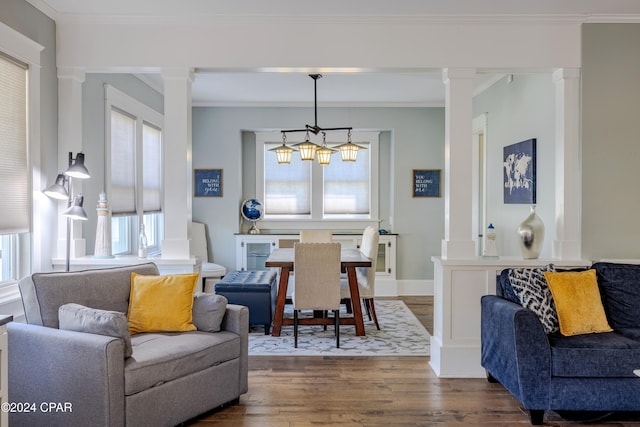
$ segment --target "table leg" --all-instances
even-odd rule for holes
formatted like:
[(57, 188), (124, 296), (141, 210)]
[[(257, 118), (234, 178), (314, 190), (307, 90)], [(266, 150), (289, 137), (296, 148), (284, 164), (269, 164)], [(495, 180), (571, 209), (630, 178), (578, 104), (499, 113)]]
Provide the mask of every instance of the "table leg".
[(276, 302), (276, 306), (273, 325), (272, 336), (276, 337), (280, 335), (283, 322), (284, 315), (284, 311), (289, 278), (290, 269), (287, 267), (281, 267), (280, 278)]
[(347, 267), (347, 273), (352, 305), (354, 321), (356, 330), (356, 336), (365, 336), (364, 324), (358, 286), (357, 282), (356, 269), (355, 267)]

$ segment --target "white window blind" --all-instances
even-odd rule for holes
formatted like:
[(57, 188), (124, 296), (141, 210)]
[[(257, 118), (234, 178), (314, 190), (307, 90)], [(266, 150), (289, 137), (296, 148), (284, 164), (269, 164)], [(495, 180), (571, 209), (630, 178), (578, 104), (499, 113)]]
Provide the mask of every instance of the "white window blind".
[[(331, 163), (323, 168), (324, 202), (324, 215), (339, 215), (343, 214), (360, 215), (370, 215), (370, 167), (369, 154), (371, 150), (359, 150), (356, 162), (344, 162), (340, 160), (339, 153), (334, 154)], [(359, 143), (363, 146), (368, 146), (368, 144)]]
[(161, 211), (161, 182), (162, 178), (161, 171), (161, 130), (145, 122), (143, 125), (143, 211), (146, 213)]
[(111, 200), (112, 214), (117, 215), (136, 214), (135, 182), (136, 172), (135, 164), (136, 158), (136, 146), (135, 142), (136, 132), (136, 120), (132, 117), (112, 107), (111, 114)]
[(264, 172), (265, 215), (311, 215), (311, 163), (300, 160), (299, 156), (294, 156), (289, 164), (279, 165), (274, 154), (267, 150), (281, 144), (264, 144), (265, 154), (264, 159), (265, 163)]
[(0, 154), (0, 208), (0, 234), (20, 233), (29, 231), (29, 186), (27, 152), (27, 68), (24, 64), (0, 54)]

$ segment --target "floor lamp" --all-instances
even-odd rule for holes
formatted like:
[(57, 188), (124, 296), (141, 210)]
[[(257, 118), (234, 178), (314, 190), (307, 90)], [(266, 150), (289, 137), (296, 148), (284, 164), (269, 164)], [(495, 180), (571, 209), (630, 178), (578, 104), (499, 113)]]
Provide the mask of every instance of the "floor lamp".
[(83, 208), (83, 202), (84, 198), (81, 193), (74, 197), (73, 192), (73, 178), (84, 179), (90, 178), (90, 174), (84, 164), (84, 155), (81, 151), (73, 159), (73, 153), (69, 151), (68, 169), (62, 174), (58, 174), (55, 183), (43, 191), (49, 197), (60, 200), (67, 200), (67, 208), (63, 214), (67, 218), (66, 231), (66, 272), (70, 271), (70, 257), (71, 223), (72, 220), (88, 220), (87, 215)]

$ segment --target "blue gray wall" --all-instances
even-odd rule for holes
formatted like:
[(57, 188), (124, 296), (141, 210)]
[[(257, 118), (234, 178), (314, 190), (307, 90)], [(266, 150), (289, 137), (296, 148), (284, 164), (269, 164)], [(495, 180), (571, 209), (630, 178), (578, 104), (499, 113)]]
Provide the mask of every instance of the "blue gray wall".
[(582, 193), (582, 255), (588, 259), (617, 258), (629, 258), (640, 259), (640, 190), (640, 168), (638, 162), (640, 152), (640, 24), (585, 24), (583, 28), (582, 113), (582, 160), (583, 170)]
[[(382, 148), (380, 154), (380, 193), (382, 226), (398, 234), (397, 261), (397, 278), (403, 280), (433, 279), (433, 265), (429, 257), (439, 254), (443, 235), (444, 207), (442, 198), (414, 199), (411, 192), (411, 169), (442, 169), (444, 164), (444, 108), (318, 108), (319, 122), (333, 126), (352, 126), (357, 129), (382, 130)], [(255, 185), (255, 173), (250, 158), (243, 162), (243, 152), (252, 157), (252, 141), (248, 131), (299, 127), (313, 118), (313, 110), (308, 108), (241, 108), (199, 107), (193, 109), (193, 168), (224, 168), (224, 198), (196, 198), (193, 202), (193, 219), (209, 224), (213, 259), (228, 268), (235, 268), (235, 234), (240, 230), (239, 206), (244, 197), (250, 197)], [(388, 226), (392, 217), (393, 227)]]
[[(41, 53), (41, 68), (40, 105), (35, 107), (40, 109), (41, 154), (39, 159), (34, 159), (35, 162), (39, 162), (43, 176), (53, 182), (58, 172), (58, 153), (57, 149), (58, 139), (58, 110), (56, 56), (56, 23), (24, 0), (1, 0), (0, 5), (0, 21), (44, 47)], [(49, 227), (43, 231), (43, 238), (42, 256), (43, 260), (50, 259), (55, 253), (57, 242), (57, 217), (50, 217), (48, 221)]]
[(104, 85), (108, 84), (157, 111), (163, 114), (164, 108), (164, 97), (159, 93), (131, 74), (87, 74), (83, 87), (83, 143), (86, 164), (91, 174), (91, 178), (83, 183), (83, 191), (85, 198), (84, 206), (90, 220), (83, 223), (83, 233), (86, 240), (87, 254), (93, 254), (95, 245), (95, 239), (97, 220), (95, 209), (100, 192), (105, 190), (105, 98)]

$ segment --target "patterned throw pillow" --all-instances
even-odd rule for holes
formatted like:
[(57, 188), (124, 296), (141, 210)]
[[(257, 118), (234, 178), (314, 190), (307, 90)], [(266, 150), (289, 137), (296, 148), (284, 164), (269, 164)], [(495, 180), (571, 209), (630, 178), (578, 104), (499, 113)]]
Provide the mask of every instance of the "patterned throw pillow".
[(544, 272), (554, 272), (556, 268), (551, 264), (538, 268), (518, 268), (510, 269), (508, 276), (512, 287), (522, 306), (534, 312), (539, 318), (546, 333), (552, 333), (558, 331), (559, 325), (557, 313), (551, 292), (544, 275)]

